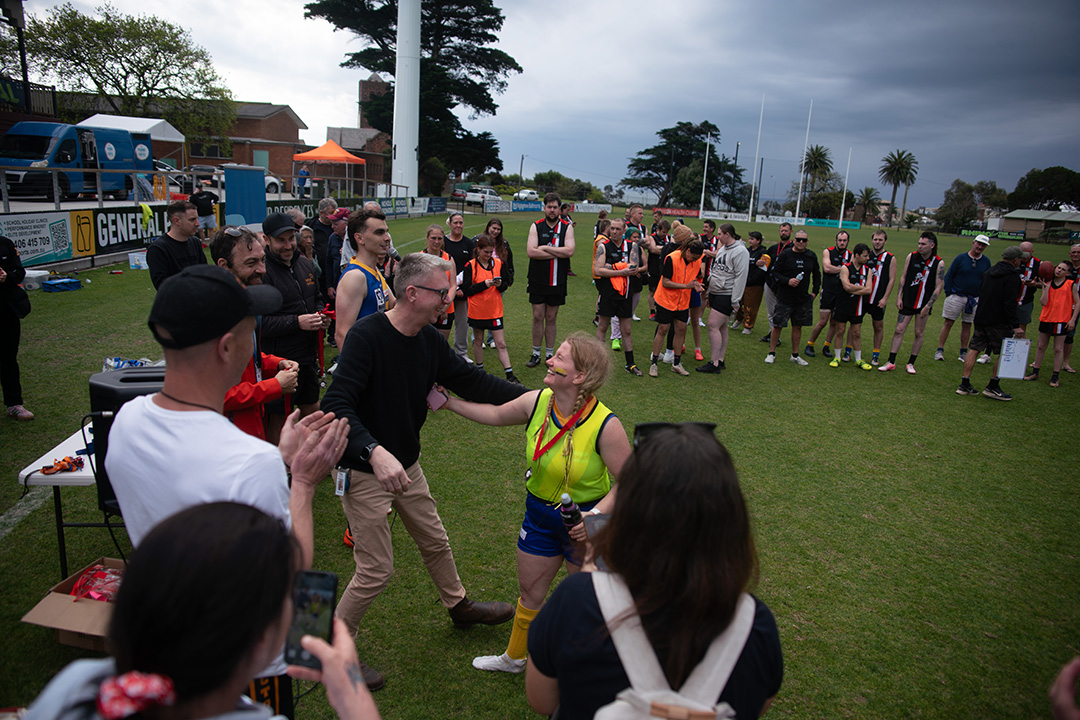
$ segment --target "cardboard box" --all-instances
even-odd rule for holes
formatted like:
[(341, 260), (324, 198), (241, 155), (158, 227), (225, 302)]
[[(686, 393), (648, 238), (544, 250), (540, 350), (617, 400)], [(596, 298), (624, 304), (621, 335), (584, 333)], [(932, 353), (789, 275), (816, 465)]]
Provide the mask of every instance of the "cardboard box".
[(49, 271), (27, 269), (25, 278), (21, 284), (25, 290), (36, 290), (41, 288), (41, 283), (49, 278)]
[(102, 557), (97, 559), (50, 589), (44, 598), (22, 618), (23, 622), (56, 629), (58, 643), (105, 653), (105, 638), (113, 609), (112, 603), (86, 598), (76, 598), (70, 594), (75, 584), (84, 572), (98, 563), (109, 568), (123, 570), (125, 563), (120, 560)]
[(129, 267), (131, 269), (149, 269), (146, 258), (146, 251), (128, 253)]

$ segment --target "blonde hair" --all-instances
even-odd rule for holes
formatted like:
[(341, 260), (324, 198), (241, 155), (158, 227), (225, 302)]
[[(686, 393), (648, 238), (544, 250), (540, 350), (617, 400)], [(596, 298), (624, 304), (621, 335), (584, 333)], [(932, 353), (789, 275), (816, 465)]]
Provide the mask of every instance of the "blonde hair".
[[(570, 346), (571, 358), (577, 371), (585, 373), (585, 378), (578, 388), (578, 393), (574, 404), (567, 416), (573, 416), (589, 401), (610, 376), (612, 365), (606, 346), (591, 335), (579, 331), (570, 334), (565, 340)], [(570, 471), (573, 453), (573, 438), (577, 423), (568, 430), (562, 453), (565, 469), (562, 486), (559, 493), (570, 491)], [(550, 397), (546, 412), (548, 417), (554, 408), (554, 392)]]

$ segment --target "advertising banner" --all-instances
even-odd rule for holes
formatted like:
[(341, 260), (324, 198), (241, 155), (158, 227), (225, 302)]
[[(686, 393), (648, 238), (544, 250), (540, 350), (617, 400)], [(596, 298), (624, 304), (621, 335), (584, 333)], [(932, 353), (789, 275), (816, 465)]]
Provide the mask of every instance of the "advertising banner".
[(511, 206), (512, 212), (542, 212), (543, 206), (540, 201), (512, 201)]
[(1016, 231), (1008, 232), (1000, 230), (992, 230), (962, 229), (959, 234), (965, 237), (970, 237), (974, 238), (978, 235), (982, 234), (992, 238), (1012, 239), (1022, 241), (1025, 239), (1025, 233), (1022, 231)]
[(590, 213), (598, 213), (602, 210), (606, 211), (610, 213), (612, 210), (612, 204), (590, 203), (582, 202), (584, 203), (576, 203), (572, 204), (571, 212)]
[[(805, 220), (805, 226), (822, 227), (838, 228), (837, 220), (827, 219), (823, 219), (809, 218)], [(859, 229), (862, 225), (858, 222), (854, 221), (844, 221), (839, 227), (843, 229)]]
[(154, 208), (149, 216), (145, 217), (140, 207), (94, 209), (93, 217), (94, 242), (97, 254), (120, 252), (145, 247), (166, 231), (165, 207)]
[(700, 213), (700, 219), (709, 219), (730, 221), (749, 222), (749, 217), (748, 213), (733, 212), (725, 211), (704, 211)]
[(512, 212), (512, 205), (511, 201), (499, 199), (486, 199), (484, 202), (484, 213), (508, 213)]
[(29, 266), (70, 259), (73, 257), (70, 219), (71, 212), (54, 212), (0, 216), (0, 233), (12, 240), (18, 252), (23, 266)]
[(806, 224), (806, 219), (782, 216), (778, 216), (758, 215), (755, 222), (775, 224), (781, 224), (786, 222), (794, 226), (802, 225)]
[(428, 199), (428, 212), (435, 213), (445, 213), (447, 210), (447, 198), (443, 197), (432, 197)]
[(653, 208), (654, 211), (658, 209), (662, 212), (664, 216), (695, 217), (699, 216), (698, 210), (685, 209), (679, 208), (668, 208)]

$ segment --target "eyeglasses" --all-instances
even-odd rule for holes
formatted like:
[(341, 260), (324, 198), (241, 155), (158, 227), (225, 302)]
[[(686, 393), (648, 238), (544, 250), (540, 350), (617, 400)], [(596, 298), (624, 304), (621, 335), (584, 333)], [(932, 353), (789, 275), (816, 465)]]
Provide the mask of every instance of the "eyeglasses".
[(795, 237), (794, 242), (808, 242), (808, 238), (796, 238)]
[(667, 429), (698, 428), (710, 434), (714, 433), (716, 427), (716, 423), (696, 422), (683, 422), (679, 423), (657, 422), (648, 422), (635, 425), (633, 443), (634, 450), (637, 450), (642, 443), (650, 436), (661, 430)]
[(439, 294), (442, 300), (445, 301), (450, 291), (449, 288), (442, 289), (438, 289), (424, 286), (414, 285), (413, 287), (430, 291)]

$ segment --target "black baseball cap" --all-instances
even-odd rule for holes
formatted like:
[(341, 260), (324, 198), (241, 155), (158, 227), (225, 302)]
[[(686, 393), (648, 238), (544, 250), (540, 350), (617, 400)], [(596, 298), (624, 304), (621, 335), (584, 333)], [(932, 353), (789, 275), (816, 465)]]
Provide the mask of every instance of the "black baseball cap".
[(291, 230), (295, 231), (297, 227), (292, 217), (282, 212), (272, 212), (264, 220), (262, 224), (262, 232), (269, 236), (277, 237), (286, 230)]
[(271, 314), (281, 307), (282, 297), (277, 288), (267, 285), (242, 286), (233, 274), (218, 266), (201, 264), (187, 267), (165, 281), (158, 290), (147, 322), (156, 340), (165, 348), (181, 349), (200, 344), (224, 335), (245, 317)]

